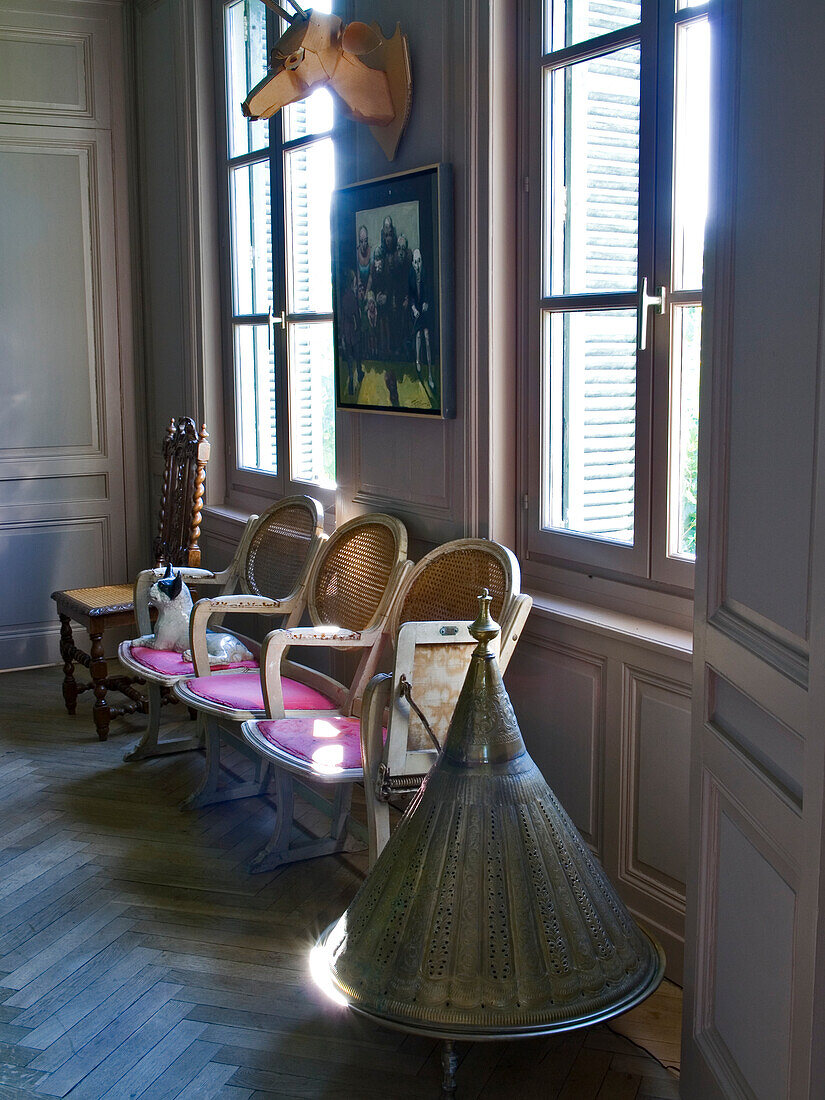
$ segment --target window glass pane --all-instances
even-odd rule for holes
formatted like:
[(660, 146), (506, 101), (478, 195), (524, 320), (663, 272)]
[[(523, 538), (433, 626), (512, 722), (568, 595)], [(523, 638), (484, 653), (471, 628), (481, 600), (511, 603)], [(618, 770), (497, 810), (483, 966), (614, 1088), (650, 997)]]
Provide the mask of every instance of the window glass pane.
[(631, 545), (634, 539), (636, 361), (636, 311), (628, 309), (544, 314), (544, 387), (546, 468), (544, 482), (548, 489), (544, 504), (544, 527), (568, 531)]
[[(331, 93), (325, 89), (319, 89), (306, 99), (297, 103), (288, 105), (282, 110), (284, 142), (309, 135), (324, 133), (330, 130), (333, 124), (333, 101)], [(317, 0), (311, 5), (314, 11), (329, 13), (332, 9), (332, 0)], [(282, 20), (282, 28), (286, 29), (286, 25)]]
[(632, 46), (547, 73), (545, 89), (548, 142), (546, 161), (548, 175), (544, 217), (546, 229), (544, 276), (545, 295), (636, 289), (637, 282), (639, 175), (639, 110), (640, 46)]
[(545, 0), (545, 51), (550, 52), (638, 23), (641, 17), (641, 0)]
[(289, 141), (309, 135), (325, 133), (333, 128), (333, 102), (331, 93), (322, 87), (300, 103), (287, 105), (283, 110), (284, 141)]
[(676, 102), (674, 164), (673, 289), (700, 289), (702, 285), (704, 236), (708, 197), (710, 31), (707, 19), (701, 19), (676, 28)]
[(276, 384), (274, 356), (270, 346), (268, 325), (247, 325), (234, 326), (235, 383), (237, 419), (237, 436), (239, 444), (239, 463), (241, 467), (261, 470), (273, 473), (277, 472), (276, 413)]
[(241, 106), (248, 93), (264, 76), (267, 68), (265, 13), (266, 9), (262, 0), (236, 0), (226, 6), (225, 15), (227, 122), (229, 156), (234, 157), (263, 148), (268, 144), (268, 123), (263, 120), (251, 122), (242, 115)]
[(251, 165), (230, 169), (230, 205), (232, 256), (233, 306), (235, 315), (267, 313), (273, 300), (272, 238), (270, 206), (270, 177), (268, 161), (260, 161)]
[(671, 442), (669, 555), (695, 559), (697, 465), (698, 419), (700, 360), (701, 306), (674, 307), (672, 311), (672, 377)]
[(332, 311), (331, 290), (330, 229), (329, 213), (331, 192), (334, 186), (334, 155), (332, 139), (323, 139), (306, 146), (284, 154), (287, 239), (288, 312), (292, 314), (305, 312), (328, 313)]
[(679, 11), (699, 6), (703, 6), (708, 3), (708, 0), (676, 0), (676, 10)]
[(333, 356), (333, 334), (331, 321), (290, 325), (290, 439), (291, 475), (293, 479), (333, 487), (335, 480), (335, 414)]

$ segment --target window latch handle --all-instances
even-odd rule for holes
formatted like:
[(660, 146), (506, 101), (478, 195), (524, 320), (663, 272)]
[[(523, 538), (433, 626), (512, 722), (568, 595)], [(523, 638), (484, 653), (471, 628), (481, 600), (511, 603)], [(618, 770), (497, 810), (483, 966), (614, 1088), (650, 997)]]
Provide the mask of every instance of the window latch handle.
[(645, 351), (647, 344), (648, 315), (651, 310), (660, 315), (664, 313), (666, 302), (666, 289), (663, 285), (657, 289), (656, 293), (652, 295), (648, 294), (648, 282), (647, 277), (643, 277), (639, 288), (637, 314), (637, 351)]
[(273, 343), (274, 333), (274, 326), (279, 325), (284, 331), (286, 328), (286, 319), (285, 312), (283, 309), (277, 317), (274, 313), (273, 306), (270, 304), (268, 311), (268, 346), (271, 351)]

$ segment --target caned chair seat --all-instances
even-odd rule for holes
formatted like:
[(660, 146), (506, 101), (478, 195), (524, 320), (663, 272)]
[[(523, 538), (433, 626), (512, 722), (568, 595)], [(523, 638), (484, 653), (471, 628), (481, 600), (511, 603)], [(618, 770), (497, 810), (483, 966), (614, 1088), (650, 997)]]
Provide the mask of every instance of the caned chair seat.
[[(200, 599), (195, 606), (204, 623), (211, 618), (217, 624), (225, 613), (262, 615), (290, 624), (298, 622), (304, 611), (306, 581), (324, 539), (322, 504), (307, 495), (301, 495), (280, 499), (259, 516), (251, 515), (230, 566), (218, 574), (202, 570), (178, 570), (183, 580), (195, 582), (200, 590), (218, 589), (217, 597)], [(230, 669), (252, 670), (254, 674), (244, 676), (244, 686), (261, 685), (257, 673), (260, 646), (251, 639), (241, 637), (254, 659), (210, 666), (206, 650), (206, 634), (204, 630), (202, 651), (198, 645), (192, 662), (184, 661), (180, 653), (135, 644), (139, 639), (120, 644), (119, 659), (126, 668), (143, 678), (149, 685), (149, 724), (142, 740), (125, 758), (131, 760), (198, 747), (202, 737), (159, 740), (161, 690), (196, 676), (198, 654), (208, 670), (223, 673)], [(141, 637), (151, 633), (148, 604), (149, 592), (160, 570), (148, 570), (141, 573), (135, 586), (136, 614)], [(213, 705), (206, 698), (200, 699), (203, 706)], [(208, 690), (212, 677), (203, 676)]]
[(275, 720), (262, 720), (255, 723), (248, 738), (251, 744), (259, 744), (274, 762), (280, 759), (306, 774), (308, 778), (317, 777), (327, 781), (360, 779), (362, 775), (361, 722), (354, 716), (328, 715)]
[(92, 587), (54, 592), (52, 596), (64, 613), (79, 621), (85, 618), (106, 617), (119, 614), (134, 615), (134, 587), (130, 584)]

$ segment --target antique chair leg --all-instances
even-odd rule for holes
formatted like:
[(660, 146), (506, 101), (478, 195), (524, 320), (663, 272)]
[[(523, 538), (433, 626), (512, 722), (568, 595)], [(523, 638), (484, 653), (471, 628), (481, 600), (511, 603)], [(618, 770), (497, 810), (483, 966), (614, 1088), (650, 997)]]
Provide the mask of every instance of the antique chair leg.
[(90, 634), (91, 647), (90, 654), (91, 658), (90, 671), (92, 677), (95, 702), (93, 709), (93, 716), (98, 736), (100, 741), (107, 741), (110, 721), (110, 708), (106, 702), (107, 678), (107, 666), (102, 633)]
[(73, 659), (74, 643), (70, 617), (65, 615), (61, 614), (60, 653), (64, 663), (63, 667), (64, 675), (62, 690), (64, 700), (68, 714), (73, 716), (76, 712), (76, 708), (78, 692), (78, 685), (73, 675), (74, 667)]
[(292, 776), (278, 768), (274, 769), (275, 801), (277, 818), (272, 837), (252, 859), (248, 866), (249, 873), (258, 873), (275, 869), (284, 862), (284, 857), (288, 851), (294, 816), (294, 787)]
[(215, 801), (218, 789), (220, 774), (221, 738), (216, 720), (211, 715), (200, 715), (199, 720), (199, 735), (203, 739), (205, 750), (205, 769), (198, 787), (180, 803), (180, 809), (193, 809), (203, 805), (208, 805)]

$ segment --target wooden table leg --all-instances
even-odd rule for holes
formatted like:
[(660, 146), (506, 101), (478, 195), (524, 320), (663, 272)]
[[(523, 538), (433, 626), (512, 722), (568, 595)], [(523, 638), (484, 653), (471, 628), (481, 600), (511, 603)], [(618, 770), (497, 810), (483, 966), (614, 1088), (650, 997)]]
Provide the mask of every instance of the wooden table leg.
[(63, 667), (64, 675), (62, 690), (64, 700), (68, 714), (73, 716), (76, 712), (76, 707), (78, 692), (78, 685), (73, 675), (74, 669), (73, 657), (74, 645), (73, 635), (69, 616), (61, 614), (60, 653), (64, 663)]
[(91, 651), (90, 673), (92, 678), (95, 701), (93, 709), (93, 716), (99, 740), (103, 741), (107, 740), (110, 721), (110, 709), (106, 702), (106, 690), (107, 664), (105, 658), (102, 633), (90, 633)]

